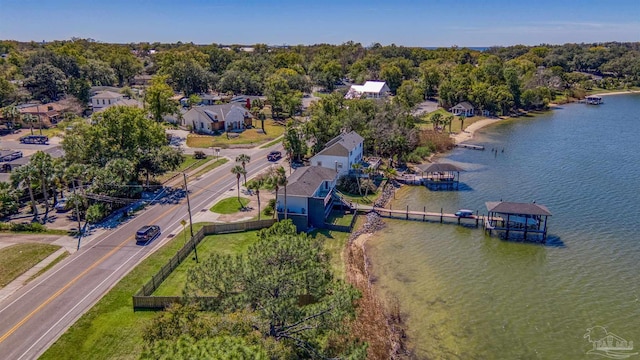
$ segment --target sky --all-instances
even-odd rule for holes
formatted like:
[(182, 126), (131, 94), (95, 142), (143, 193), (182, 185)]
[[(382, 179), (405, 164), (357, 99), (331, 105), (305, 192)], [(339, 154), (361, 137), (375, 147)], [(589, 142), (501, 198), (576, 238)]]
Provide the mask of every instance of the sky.
[(0, 0), (0, 39), (31, 41), (67, 40), (76, 37), (111, 43), (153, 42), (174, 43), (179, 41), (200, 44), (229, 44), (308, 45), (321, 43), (338, 44), (351, 41), (367, 46), (373, 44), (430, 47), (472, 47), (603, 42), (610, 41), (628, 42), (640, 40), (640, 0), (473, 0), (422, 0), (368, 0), (318, 1), (296, 0), (247, 0), (243, 1), (193, 0)]

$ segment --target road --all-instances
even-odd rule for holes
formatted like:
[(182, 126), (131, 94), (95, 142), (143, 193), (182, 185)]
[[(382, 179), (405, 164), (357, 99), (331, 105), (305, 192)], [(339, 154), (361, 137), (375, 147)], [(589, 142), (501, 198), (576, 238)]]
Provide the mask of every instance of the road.
[[(0, 303), (0, 359), (36, 359), (83, 314), (88, 310), (110, 289), (124, 276), (147, 256), (170, 240), (169, 235), (178, 233), (181, 228), (180, 221), (188, 217), (186, 199), (176, 204), (170, 203), (153, 205), (131, 220), (115, 229), (108, 230), (84, 245), (80, 250), (34, 281)], [(206, 210), (216, 198), (236, 186), (236, 177), (229, 172), (235, 162), (229, 162), (197, 180), (189, 183), (192, 213)], [(144, 246), (136, 245), (134, 236), (137, 229), (146, 224), (158, 224), (162, 229), (162, 235), (150, 244)], [(247, 165), (248, 176), (261, 172), (270, 164), (266, 159), (266, 153), (282, 146), (278, 145), (269, 149), (244, 151), (252, 157), (252, 161)]]

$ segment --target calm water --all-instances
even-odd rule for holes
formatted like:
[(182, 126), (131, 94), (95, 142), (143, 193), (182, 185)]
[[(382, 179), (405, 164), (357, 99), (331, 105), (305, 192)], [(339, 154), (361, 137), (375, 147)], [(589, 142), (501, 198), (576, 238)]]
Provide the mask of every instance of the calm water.
[[(635, 344), (636, 352), (640, 346), (640, 182), (640, 95), (607, 96), (603, 106), (573, 104), (534, 118), (503, 122), (477, 133), (474, 142), (484, 144), (488, 151), (457, 150), (441, 161), (452, 162), (468, 170), (460, 175), (468, 190), (455, 192), (431, 192), (421, 187), (404, 188), (397, 193), (393, 208), (402, 208), (408, 204), (411, 209), (453, 212), (461, 207), (486, 212), (484, 201), (536, 202), (547, 206), (553, 214), (549, 223), (551, 241), (546, 245), (506, 241), (484, 235), (483, 230), (452, 225), (394, 220), (369, 243), (377, 285), (388, 300), (398, 302), (406, 316), (411, 343), (420, 358), (439, 359), (577, 359), (600, 358), (586, 353), (592, 346), (583, 336), (588, 328), (599, 325)], [(499, 148), (497, 157), (490, 151)]]

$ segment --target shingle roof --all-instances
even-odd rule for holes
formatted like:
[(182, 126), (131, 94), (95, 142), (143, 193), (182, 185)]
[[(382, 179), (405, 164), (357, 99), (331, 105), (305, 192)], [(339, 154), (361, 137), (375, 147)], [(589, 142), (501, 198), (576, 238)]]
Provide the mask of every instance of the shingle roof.
[(531, 215), (543, 215), (550, 216), (552, 215), (546, 206), (538, 204), (532, 203), (525, 203), (503, 202), (486, 202), (487, 211), (508, 214)]
[(247, 112), (250, 117), (252, 115), (246, 111), (246, 108), (237, 103), (230, 103), (228, 104), (215, 105), (203, 106), (198, 106), (191, 109), (183, 115), (188, 118), (196, 114), (201, 118), (207, 119), (212, 122), (220, 121), (224, 121), (228, 113), (234, 108), (240, 108), (243, 112)]
[(474, 109), (473, 105), (468, 102), (464, 101), (466, 102), (462, 102), (454, 106), (453, 108), (462, 108), (465, 110), (472, 110)]
[[(337, 175), (336, 170), (318, 166), (307, 166), (303, 167), (297, 168), (287, 180), (288, 181), (287, 188), (287, 196), (296, 196), (311, 197), (316, 191), (323, 181), (331, 181), (335, 179)], [(282, 187), (278, 192), (279, 195), (284, 195), (284, 190)]]
[(350, 131), (352, 132), (341, 134), (339, 135), (328, 142), (323, 150), (316, 155), (346, 156), (349, 156), (349, 152), (355, 148), (356, 148), (358, 144), (363, 142), (364, 140), (361, 136), (354, 131)]
[(92, 99), (96, 98), (103, 99), (116, 99), (124, 97), (122, 96), (124, 95), (115, 92), (109, 91), (102, 91), (95, 94), (95, 95), (90, 98)]

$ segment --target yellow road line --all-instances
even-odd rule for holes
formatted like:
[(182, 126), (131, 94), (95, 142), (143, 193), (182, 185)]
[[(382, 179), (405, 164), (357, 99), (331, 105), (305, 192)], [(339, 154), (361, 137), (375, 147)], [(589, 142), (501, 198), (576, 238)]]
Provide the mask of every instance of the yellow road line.
[[(15, 325), (6, 333), (0, 337), (0, 344), (4, 341), (26, 322), (30, 319), (47, 305), (54, 300), (61, 294), (87, 273), (99, 265), (130, 241), (134, 236), (130, 236), (104, 256), (81, 273), (60, 289)], [(176, 205), (163, 213), (152, 221), (154, 223), (166, 215), (180, 205)], [(217, 180), (208, 185), (212, 185), (221, 181), (226, 177), (223, 175)], [(192, 194), (195, 196), (206, 190), (204, 187)]]

